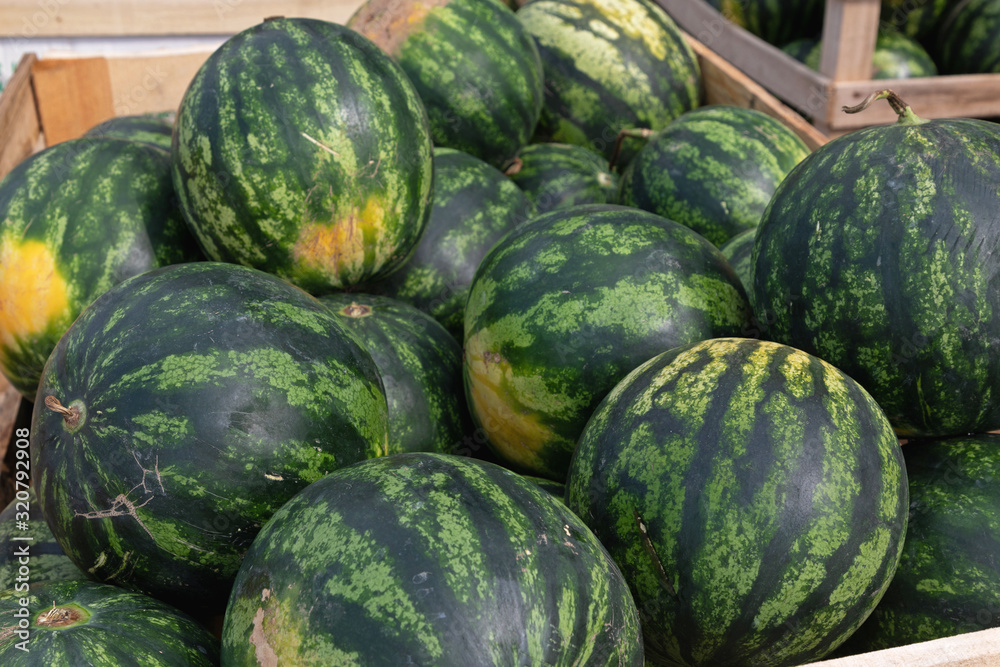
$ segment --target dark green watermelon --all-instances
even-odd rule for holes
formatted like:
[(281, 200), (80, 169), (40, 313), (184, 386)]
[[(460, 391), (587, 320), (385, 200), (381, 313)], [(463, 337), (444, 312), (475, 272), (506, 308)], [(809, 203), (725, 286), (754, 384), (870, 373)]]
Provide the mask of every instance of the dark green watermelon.
[(820, 659), (845, 640), (866, 618), (885, 591), (896, 569), (907, 525), (907, 480), (900, 446), (886, 417), (870, 395), (848, 376), (818, 358), (780, 344), (744, 338), (706, 340), (662, 353), (636, 368), (609, 393), (584, 428), (567, 479), (566, 504), (594, 530), (628, 580), (641, 615), (648, 664), (724, 667), (742, 665), (793, 666)]
[(372, 40), (400, 65), (412, 81), (426, 109), (435, 146), (453, 148), (473, 155), (497, 167), (504, 167), (532, 136), (541, 111), (543, 94), (543, 69), (534, 41), (508, 6), (497, 0), (365, 0), (345, 24)]
[(362, 290), (392, 297), (410, 304), (432, 315), (457, 339), (461, 342), (465, 306), (472, 277), (485, 254), (499, 238), (535, 215), (530, 198), (497, 168), (467, 153), (447, 148), (435, 148), (433, 204), (425, 233), (408, 262), (384, 281), (367, 285)]
[(917, 41), (936, 55), (933, 48), (941, 31), (943, 23), (955, 7), (963, 4), (963, 0), (922, 0), (918, 2), (911, 0), (881, 0), (880, 32), (897, 31)]
[(281, 504), (309, 483), (342, 466), (385, 453), (388, 421), (386, 399), (378, 370), (371, 357), (328, 309), (312, 296), (273, 275), (230, 263), (198, 262), (149, 271), (113, 287), (82, 313), (52, 353), (39, 388), (31, 428), (32, 472), (45, 518), (65, 553), (92, 578), (152, 594), (186, 610), (222, 609), (244, 552), (260, 527)]
[(772, 45), (780, 46), (799, 39), (813, 37), (820, 34), (823, 24), (825, 0), (706, 0), (728, 20), (743, 28)]
[(590, 530), (560, 502), (517, 474), (496, 465), (468, 458), (428, 453), (408, 453), (369, 461), (334, 472), (301, 491), (271, 518), (249, 550), (231, 595), (222, 633), (223, 664), (249, 663), (390, 666), (407, 664), (464, 667), (476, 665), (518, 665), (643, 666), (642, 640), (635, 606), (620, 573)]
[(534, 205), (538, 214), (579, 204), (615, 204), (618, 198), (619, 174), (611, 170), (608, 161), (587, 148), (572, 144), (546, 142), (529, 144), (518, 152), (515, 162), (503, 172), (522, 189)]
[(102, 122), (89, 129), (83, 136), (88, 137), (103, 137), (118, 138), (143, 142), (160, 148), (169, 152), (171, 149), (173, 125), (172, 119), (156, 114), (135, 114), (115, 117)]
[(275, 18), (249, 28), (227, 39), (199, 69), (179, 105), (172, 150), (174, 182), (187, 220), (209, 259), (245, 264), (275, 274), (313, 293), (327, 292), (386, 275), (406, 260), (426, 225), (432, 186), (432, 148), (425, 110), (405, 72), (368, 39), (340, 25), (307, 18)]
[[(700, 68), (696, 57), (676, 23), (653, 0), (533, 0), (517, 10), (516, 15), (536, 40), (543, 65), (545, 88), (544, 102), (534, 141), (569, 143), (589, 147), (610, 161), (620, 130), (628, 128), (661, 129), (681, 114), (699, 105), (702, 84)], [(625, 166), (634, 154), (635, 147), (627, 141), (616, 163)]]
[(470, 412), (502, 459), (519, 471), (563, 481), (577, 439), (589, 415), (605, 394), (634, 367), (666, 349), (707, 338), (745, 333), (751, 314), (742, 285), (718, 249), (691, 229), (652, 213), (619, 205), (582, 205), (542, 214), (500, 240), (482, 261), (471, 286), (465, 315), (464, 368)]
[(975, 434), (929, 442), (909, 441), (903, 448), (909, 486), (910, 508), (906, 538), (899, 564), (891, 584), (868, 620), (845, 644), (837, 654), (852, 654), (926, 641), (1000, 626), (1000, 515), (1000, 434)]
[(719, 247), (720, 251), (730, 264), (739, 278), (741, 283), (747, 292), (749, 298), (752, 294), (752, 254), (756, 228), (751, 228), (739, 233), (732, 237), (725, 243)]
[(900, 100), (893, 99), (902, 117), (898, 123), (859, 130), (830, 141), (805, 159), (779, 186), (757, 230), (753, 255), (753, 302), (758, 320), (768, 326), (766, 337), (820, 356), (853, 377), (874, 396), (900, 435), (943, 435), (1000, 429), (1000, 355), (996, 342), (1000, 334), (1000, 259), (994, 251), (1000, 242), (1000, 191), (1000, 127), (991, 122), (965, 119), (922, 120)]
[(180, 611), (154, 598), (109, 585), (85, 580), (40, 583), (28, 592), (0, 591), (0, 662), (7, 667), (33, 666), (44, 667), (79, 665), (98, 667), (119, 667), (123, 665), (208, 667), (219, 664), (219, 642), (208, 630)]
[[(13, 589), (20, 593), (26, 592), (28, 587), (51, 581), (86, 578), (85, 574), (67, 557), (50, 530), (42, 513), (33, 487), (24, 488), (19, 483), (14, 498), (0, 514), (0, 591)], [(14, 442), (24, 442), (25, 446), (16, 450), (28, 453), (27, 438), (18, 437)], [(28, 458), (17, 456), (16, 461), (27, 462)]]
[(760, 111), (729, 105), (711, 105), (686, 112), (648, 140), (622, 174), (619, 203), (648, 210), (690, 227), (719, 247), (739, 232), (756, 227), (776, 187), (785, 177), (810, 151), (797, 135), (778, 120)]
[(21, 162), (0, 181), (0, 347), (0, 370), (25, 397), (33, 400), (44, 363), (61, 336), (81, 311), (99, 295), (124, 279), (159, 266), (203, 258), (179, 210), (171, 181), (169, 156), (161, 150), (145, 144), (98, 137), (68, 140), (44, 149)]
[(936, 55), (940, 71), (945, 74), (1000, 73), (1000, 54), (996, 47), (1000, 34), (1000, 3), (996, 0), (968, 0), (956, 4), (947, 14), (939, 29), (936, 41)]
[[(880, 31), (877, 36), (872, 61), (871, 79), (899, 79), (934, 76), (938, 74), (936, 64), (925, 48), (914, 39), (898, 31)], [(822, 43), (815, 39), (796, 40), (781, 49), (815, 70), (819, 71)]]
[(464, 397), (461, 347), (452, 335), (428, 314), (406, 303), (387, 297), (356, 293), (338, 293), (322, 296), (320, 301), (332, 311), (372, 356), (382, 378), (388, 404), (388, 454), (417, 451), (454, 453), (473, 430)]

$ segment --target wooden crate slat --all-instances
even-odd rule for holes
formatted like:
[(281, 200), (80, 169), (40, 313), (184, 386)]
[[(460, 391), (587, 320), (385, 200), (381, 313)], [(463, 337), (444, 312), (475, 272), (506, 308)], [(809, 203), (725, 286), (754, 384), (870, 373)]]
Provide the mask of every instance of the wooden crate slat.
[(28, 53), (21, 58), (17, 69), (0, 96), (0, 178), (7, 174), (10, 170), (39, 147), (41, 139), (41, 130), (31, 80), (31, 71), (37, 59), (35, 54)]
[(836, 81), (872, 79), (872, 61), (878, 32), (881, 7), (881, 0), (851, 0), (844, 2), (826, 2), (825, 9), (819, 70), (822, 74)]
[(211, 54), (211, 49), (168, 56), (161, 55), (113, 57), (107, 58), (113, 116), (119, 116), (168, 111), (174, 111), (196, 72)]
[(94, 125), (113, 116), (112, 98), (107, 59), (100, 57), (66, 59), (40, 59), (34, 65), (32, 78), (38, 104), (39, 115), (47, 146), (80, 136)]
[(1000, 628), (992, 628), (914, 644), (857, 655), (811, 663), (809, 667), (997, 667), (1000, 663)]

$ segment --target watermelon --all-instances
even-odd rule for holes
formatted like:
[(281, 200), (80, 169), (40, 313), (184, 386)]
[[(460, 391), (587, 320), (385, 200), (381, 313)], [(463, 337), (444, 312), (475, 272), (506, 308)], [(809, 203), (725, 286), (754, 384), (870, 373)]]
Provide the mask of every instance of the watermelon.
[(576, 442), (590, 414), (607, 391), (636, 366), (664, 350), (693, 341), (725, 335), (743, 335), (752, 315), (739, 279), (717, 249), (691, 229), (652, 213), (620, 205), (582, 205), (542, 214), (500, 240), (484, 258), (472, 282), (465, 314), (464, 373), (471, 414), (503, 461), (517, 471), (563, 481)]
[(203, 258), (178, 209), (170, 175), (170, 158), (164, 151), (141, 143), (100, 137), (72, 139), (44, 149), (21, 162), (0, 182), (0, 326), (0, 370), (27, 399), (33, 399), (45, 361), (63, 333), (87, 305), (112, 286), (133, 275), (160, 266)]
[(498, 169), (468, 153), (448, 148), (435, 148), (433, 161), (435, 174), (432, 209), (424, 236), (405, 265), (385, 280), (363, 286), (359, 290), (391, 297), (410, 304), (431, 315), (447, 329), (458, 341), (462, 341), (464, 312), (472, 277), (483, 257), (499, 238), (532, 217), (535, 211), (529, 197)]
[(880, 32), (895, 30), (917, 41), (933, 52), (933, 47), (941, 31), (941, 26), (956, 5), (960, 4), (959, 0), (924, 0), (917, 2), (910, 0), (881, 0)]
[(930, 640), (1000, 626), (1000, 558), (1000, 518), (996, 512), (1000, 502), (1000, 434), (973, 434), (928, 442), (908, 441), (903, 450), (909, 485), (910, 510), (905, 543), (895, 575), (885, 594), (866, 622), (842, 647), (838, 654), (853, 654)]
[(107, 137), (124, 139), (143, 142), (170, 152), (172, 143), (173, 120), (158, 114), (133, 114), (123, 116), (113, 117), (94, 126), (84, 133), (83, 137)]
[(757, 110), (729, 105), (710, 105), (687, 112), (652, 137), (641, 149), (622, 174), (619, 203), (648, 210), (690, 227), (718, 246), (739, 232), (756, 227), (776, 187), (785, 177), (810, 151), (798, 136), (778, 120)]
[(740, 232), (733, 236), (729, 240), (719, 247), (720, 251), (733, 268), (745, 290), (747, 291), (748, 297), (752, 295), (752, 253), (756, 231), (755, 227)]
[(647, 660), (656, 665), (797, 665), (821, 658), (845, 640), (871, 613), (895, 573), (907, 525), (907, 480), (901, 448), (885, 415), (865, 389), (830, 364), (789, 346), (745, 338), (720, 338), (678, 347), (651, 358), (616, 385), (593, 414), (581, 436), (566, 482), (566, 504), (594, 530), (628, 580), (641, 616)]
[(406, 74), (368, 39), (338, 24), (307, 18), (276, 18), (251, 27), (229, 38), (202, 64), (180, 102), (171, 153), (173, 178), (186, 219), (209, 259), (239, 263), (275, 274), (317, 295), (386, 275), (406, 260), (426, 225), (432, 186), (431, 140), (424, 107)]
[(1000, 34), (1000, 3), (995, 0), (969, 0), (956, 3), (953, 9), (946, 14), (939, 30), (935, 44), (937, 57), (940, 69), (943, 74), (988, 73), (1000, 73), (1000, 55), (997, 51), (996, 44)]
[(728, 20), (775, 46), (783, 45), (801, 38), (809, 38), (818, 35), (822, 31), (825, 5), (825, 0), (706, 0)]
[(471, 665), (643, 665), (642, 643), (635, 605), (617, 568), (589, 529), (559, 501), (510, 470), (484, 461), (435, 453), (405, 453), (364, 462), (334, 472), (298, 493), (270, 519), (249, 549), (231, 594), (222, 632), (222, 664), (425, 665), (467, 667)]
[(415, 451), (454, 452), (473, 429), (464, 398), (461, 347), (452, 335), (429, 315), (409, 304), (387, 297), (355, 293), (338, 293), (323, 296), (319, 300), (332, 311), (371, 355), (381, 375), (388, 404), (388, 454)]
[(365, 0), (345, 24), (370, 39), (398, 63), (411, 79), (426, 109), (435, 146), (454, 148), (475, 156), (499, 168), (505, 166), (532, 136), (541, 111), (543, 95), (543, 73), (541, 61), (533, 39), (508, 6), (497, 0)]
[(852, 376), (875, 397), (900, 435), (944, 435), (1000, 429), (1000, 356), (995, 342), (1000, 334), (1000, 264), (994, 250), (1000, 242), (1000, 192), (1000, 127), (988, 121), (964, 119), (922, 120), (890, 91), (884, 91), (900, 115), (899, 123), (859, 130), (830, 141), (801, 162), (777, 189), (758, 227), (753, 253), (753, 302), (758, 320), (768, 326), (766, 337), (817, 355)]
[(619, 183), (619, 174), (611, 169), (608, 161), (587, 148), (571, 144), (544, 142), (529, 144), (520, 150), (515, 161), (503, 172), (522, 189), (534, 205), (537, 213), (543, 213), (556, 209), (582, 204), (617, 204)]
[[(700, 69), (696, 56), (675, 22), (653, 0), (533, 0), (517, 10), (516, 14), (536, 41), (543, 65), (545, 94), (542, 111), (533, 140), (575, 144), (588, 147), (610, 161), (620, 130), (637, 127), (659, 130), (682, 113), (699, 105), (702, 82)], [(624, 167), (636, 150), (629, 142), (622, 151), (617, 163)]]
[(307, 484), (342, 466), (385, 453), (388, 422), (386, 397), (376, 365), (369, 354), (320, 301), (272, 274), (234, 264), (199, 261), (150, 271), (112, 288), (85, 310), (61, 340), (46, 366), (33, 413), (31, 432), (32, 469), (42, 511), (54, 535), (72, 561), (92, 578), (147, 593), (188, 611), (192, 608), (221, 610), (244, 553), (257, 531), (276, 509)]
[[(933, 76), (937, 75), (937, 66), (931, 56), (923, 46), (914, 39), (896, 31), (880, 31), (877, 36), (873, 54), (871, 79), (898, 79)], [(822, 45), (820, 41), (815, 39), (801, 39), (785, 46), (781, 49), (815, 70), (819, 71)]]
[[(14, 498), (0, 514), (0, 591), (15, 589), (23, 593), (29, 585), (35, 585), (50, 581), (58, 581), (85, 577), (78, 567), (67, 557), (49, 529), (42, 513), (33, 487), (19, 489)], [(17, 461), (26, 461), (19, 457)]]
[(87, 665), (95, 667), (119, 667), (123, 665), (166, 666), (171, 665), (207, 666), (217, 665), (219, 660), (219, 642), (208, 630), (180, 611), (154, 598), (109, 585), (85, 580), (39, 583), (28, 592), (0, 591), (0, 661), (7, 667), (69, 665)]

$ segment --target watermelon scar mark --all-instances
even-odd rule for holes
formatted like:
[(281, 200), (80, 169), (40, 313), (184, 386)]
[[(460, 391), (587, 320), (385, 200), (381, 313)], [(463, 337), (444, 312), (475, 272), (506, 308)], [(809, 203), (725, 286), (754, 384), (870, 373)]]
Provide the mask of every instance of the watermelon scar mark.
[(679, 598), (658, 555), (652, 542), (648, 535), (647, 528), (637, 510), (633, 509), (633, 513), (637, 524), (640, 530), (640, 537), (645, 549), (653, 560), (658, 572), (661, 582), (672, 597)]
[[(158, 469), (158, 455), (155, 461), (153, 470), (144, 469), (137, 456), (133, 451), (133, 456), (142, 473), (142, 480), (126, 494), (119, 494), (114, 500), (110, 508), (102, 510), (97, 510), (90, 512), (74, 512), (75, 516), (90, 519), (111, 518), (121, 516), (131, 516), (156, 543), (154, 536), (138, 516), (136, 510), (144, 506), (153, 499), (154, 495), (146, 485), (147, 474), (155, 474), (156, 479), (162, 493), (165, 493), (160, 473)], [(149, 496), (138, 505), (127, 497), (139, 487)]]

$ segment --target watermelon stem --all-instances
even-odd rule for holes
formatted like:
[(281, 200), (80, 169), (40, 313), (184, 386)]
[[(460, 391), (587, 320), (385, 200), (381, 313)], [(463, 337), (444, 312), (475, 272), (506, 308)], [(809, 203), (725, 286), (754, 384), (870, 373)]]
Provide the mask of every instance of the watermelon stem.
[(80, 411), (75, 405), (68, 408), (62, 405), (60, 401), (55, 397), (50, 395), (45, 398), (45, 403), (46, 407), (53, 411), (63, 415), (64, 421), (67, 428), (73, 429), (79, 424), (80, 418)]
[(614, 149), (609, 161), (609, 171), (613, 170), (619, 156), (624, 139), (627, 137), (642, 139), (648, 139), (655, 134), (655, 131), (647, 128), (625, 128), (620, 130), (617, 136)]
[(523, 166), (523, 162), (521, 158), (515, 157), (511, 162), (504, 170), (504, 174), (508, 176), (514, 175), (518, 173)]
[(846, 113), (858, 113), (865, 110), (876, 100), (885, 99), (890, 105), (898, 117), (898, 122), (902, 124), (913, 125), (926, 123), (927, 120), (917, 116), (907, 104), (895, 92), (890, 89), (885, 89), (874, 92), (867, 97), (860, 104), (853, 106), (843, 106), (842, 111)]

